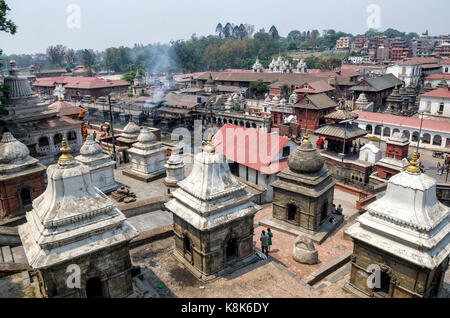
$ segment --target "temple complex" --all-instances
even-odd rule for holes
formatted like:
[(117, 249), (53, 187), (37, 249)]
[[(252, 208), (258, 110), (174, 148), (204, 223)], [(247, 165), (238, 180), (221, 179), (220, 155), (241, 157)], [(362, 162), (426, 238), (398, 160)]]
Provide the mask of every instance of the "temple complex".
[(370, 182), (376, 185), (382, 183), (384, 183), (392, 177), (392, 176), (397, 174), (406, 169), (409, 165), (408, 157), (409, 147), (410, 142), (408, 138), (404, 134), (397, 132), (387, 139), (386, 144), (386, 156), (377, 162), (375, 166), (376, 171), (370, 176)]
[(78, 150), (82, 145), (81, 122), (64, 116), (58, 116), (58, 111), (48, 108), (48, 103), (42, 102), (36, 94), (31, 89), (28, 79), (24, 77), (20, 77), (15, 61), (11, 59), (9, 75), (5, 77), (4, 84), (11, 87), (11, 92), (10, 97), (5, 106), (9, 113), (7, 116), (2, 117), (0, 125), (7, 128), (16, 138), (27, 146), (30, 150), (31, 155), (36, 156), (56, 155), (61, 145), (62, 139), (66, 138), (69, 144), (74, 150)]
[(281, 228), (298, 235), (304, 235), (311, 239), (315, 242), (320, 244), (325, 240), (329, 233), (335, 229), (343, 220), (343, 216), (331, 215), (332, 206), (334, 199), (334, 190), (335, 182), (324, 167), (324, 161), (318, 152), (309, 140), (309, 136), (307, 134), (302, 143), (288, 158), (288, 168), (277, 174), (278, 180), (272, 183), (274, 190), (273, 209), (272, 218), (264, 219), (261, 223), (275, 229)]
[(31, 206), (33, 199), (41, 195), (45, 189), (45, 179), (44, 181), (45, 167), (36, 159), (31, 157), (29, 150), (24, 144), (14, 138), (10, 132), (4, 132), (0, 144), (0, 218), (24, 214)]
[(108, 154), (104, 153), (99, 144), (95, 141), (91, 135), (88, 135), (84, 144), (80, 150), (80, 155), (74, 158), (79, 162), (84, 164), (89, 167), (91, 174), (93, 186), (98, 188), (105, 193), (110, 193), (119, 187), (114, 178), (114, 167), (116, 162), (112, 160)]
[[(63, 138), (60, 158), (57, 164), (49, 166), (47, 170), (48, 184), (44, 193), (33, 201), (33, 209), (26, 214), (27, 222), (19, 227), (19, 233), (29, 265), (39, 273), (41, 294), (45, 297), (90, 298), (108, 297), (115, 298), (126, 297), (133, 292), (131, 273), (131, 262), (129, 252), (129, 241), (137, 236), (137, 232), (126, 220), (124, 214), (115, 207), (114, 203), (92, 184), (89, 167), (76, 161), (70, 154), (70, 149)], [(76, 281), (73, 275), (79, 272), (80, 286), (72, 285), (67, 282)]]
[(427, 298), (437, 296), (442, 287), (444, 276), (448, 267), (450, 239), (450, 209), (438, 201), (436, 197), (436, 181), (421, 172), (418, 166), (417, 155), (415, 152), (410, 166), (404, 171), (390, 178), (385, 195), (368, 206), (367, 212), (358, 218), (356, 223), (345, 232), (353, 239), (354, 246), (351, 261), (352, 266), (350, 280), (346, 288), (357, 295), (363, 297), (378, 297), (395, 298), (399, 297), (416, 298)]
[(330, 172), (334, 178), (340, 179), (341, 181), (345, 180), (357, 186), (363, 186), (368, 184), (370, 174), (373, 168), (373, 164), (367, 161), (359, 160), (358, 156), (350, 151), (357, 139), (367, 135), (367, 131), (361, 129), (357, 126), (353, 125), (353, 120), (358, 119), (358, 113), (349, 111), (342, 104), (339, 109), (325, 117), (330, 123), (315, 130), (315, 135), (319, 136), (325, 139), (327, 144), (326, 150), (321, 152), (322, 157), (324, 158), (326, 167)]
[(134, 143), (132, 148), (127, 151), (131, 157), (132, 165), (130, 169), (123, 171), (123, 174), (127, 176), (147, 183), (151, 181), (165, 176), (166, 149), (168, 149), (161, 144), (163, 143), (157, 141), (156, 136), (152, 133), (148, 127), (143, 127), (136, 143)]
[[(244, 184), (239, 181), (233, 176), (223, 155), (216, 152), (210, 138), (203, 152), (198, 153), (195, 157), (191, 174), (185, 179), (178, 183), (179, 188), (173, 192), (174, 199), (166, 203), (167, 209), (173, 213), (175, 241), (175, 250), (174, 254), (179, 261), (198, 278), (204, 280), (214, 279), (229, 270), (234, 270), (256, 259), (253, 242), (254, 215), (261, 208), (252, 202), (252, 194), (248, 193)], [(238, 263), (241, 265), (230, 267)]]

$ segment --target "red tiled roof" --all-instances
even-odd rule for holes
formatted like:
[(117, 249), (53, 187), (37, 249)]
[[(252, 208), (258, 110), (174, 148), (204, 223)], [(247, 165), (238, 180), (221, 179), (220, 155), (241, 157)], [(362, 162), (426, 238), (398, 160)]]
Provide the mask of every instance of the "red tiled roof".
[(430, 57), (424, 57), (420, 58), (407, 58), (400, 62), (404, 62), (414, 64), (436, 64), (440, 61), (439, 60), (438, 58)]
[(80, 113), (81, 108), (73, 105), (67, 102), (63, 101), (56, 101), (56, 102), (48, 106), (49, 109), (56, 110), (58, 109), (58, 104), (61, 103), (61, 107), (59, 113), (59, 115), (66, 116), (76, 115)]
[(447, 88), (439, 88), (423, 94), (419, 96), (424, 97), (434, 97), (450, 99), (450, 90)]
[(34, 84), (33, 82), (33, 86), (44, 87), (54, 87), (59, 84), (62, 84), (65, 88), (80, 89), (96, 89), (100, 88), (113, 87), (127, 86), (131, 85), (126, 81), (120, 80), (106, 80), (94, 77), (72, 76), (60, 76), (56, 77), (38, 78)]
[(450, 65), (450, 58), (446, 58), (440, 61), (442, 62), (439, 64), (443, 65), (441, 64)]
[(426, 79), (436, 79), (434, 80), (438, 79), (440, 80), (443, 79), (450, 80), (450, 74), (434, 74), (427, 76)]
[[(374, 123), (387, 124), (405, 127), (413, 128), (419, 130), (420, 126), (421, 118), (399, 116), (387, 114), (379, 113), (367, 112), (359, 110), (355, 112), (360, 116), (356, 121), (360, 120)], [(422, 129), (434, 131), (438, 131), (446, 133), (450, 133), (450, 123), (443, 121), (439, 121), (428, 119), (423, 119)]]
[(263, 132), (255, 129), (242, 127), (230, 124), (225, 124), (217, 133), (213, 138), (213, 142), (216, 146), (216, 151), (220, 152), (228, 159), (253, 169), (257, 170), (266, 174), (275, 174), (287, 168), (287, 158), (279, 161), (274, 161), (275, 158), (290, 140), (289, 138)]
[(324, 80), (319, 80), (321, 81), (317, 81), (308, 83), (309, 88), (300, 88), (295, 90), (296, 93), (320, 93), (334, 90), (335, 88), (330, 85)]

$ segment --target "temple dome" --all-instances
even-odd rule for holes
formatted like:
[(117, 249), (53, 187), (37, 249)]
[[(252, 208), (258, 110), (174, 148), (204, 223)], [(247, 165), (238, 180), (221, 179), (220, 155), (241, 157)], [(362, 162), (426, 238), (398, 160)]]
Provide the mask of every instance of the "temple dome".
[(321, 170), (324, 165), (324, 161), (320, 154), (317, 151), (309, 140), (308, 136), (305, 136), (305, 138), (301, 145), (289, 156), (288, 161), (288, 165), (290, 169), (296, 172), (309, 174), (317, 172)]
[(126, 125), (123, 131), (123, 133), (131, 134), (135, 134), (140, 132), (140, 127), (137, 125), (130, 119), (129, 123)]
[(83, 145), (80, 150), (80, 154), (84, 156), (93, 156), (99, 154), (103, 152), (102, 149), (98, 143), (93, 139), (92, 135), (88, 135), (84, 144)]
[(30, 152), (26, 145), (17, 140), (10, 132), (4, 133), (0, 142), (0, 163), (9, 164), (22, 161), (29, 157)]
[(148, 144), (156, 143), (157, 142), (156, 137), (150, 130), (148, 127), (143, 127), (139, 135), (137, 140), (139, 143)]

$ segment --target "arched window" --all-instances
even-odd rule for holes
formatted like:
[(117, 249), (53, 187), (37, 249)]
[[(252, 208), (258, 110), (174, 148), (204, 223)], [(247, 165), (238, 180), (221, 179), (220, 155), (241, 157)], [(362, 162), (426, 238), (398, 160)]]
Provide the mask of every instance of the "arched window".
[(297, 211), (297, 207), (293, 204), (288, 204), (287, 207), (287, 219), (290, 220), (295, 220), (296, 218)]
[(56, 134), (53, 138), (53, 142), (55, 146), (60, 146), (62, 142), (62, 138), (63, 138), (61, 134)]
[(439, 135), (435, 135), (433, 138), (433, 145), (435, 145), (440, 146), (442, 143), (442, 137)]
[(73, 141), (77, 139), (77, 136), (76, 132), (72, 131), (71, 130), (68, 134), (68, 139), (69, 141)]
[(421, 141), (425, 144), (430, 144), (431, 140), (431, 138), (430, 134), (426, 133), (425, 133), (422, 138)]
[(389, 137), (390, 135), (390, 129), (389, 127), (385, 127), (383, 131), (383, 136), (385, 136)]
[(373, 129), (372, 125), (367, 125), (366, 127), (366, 131), (371, 134)]
[(23, 186), (19, 191), (20, 202), (22, 207), (26, 207), (31, 205), (32, 203), (33, 198), (32, 195), (32, 189), (27, 186)]
[(49, 146), (49, 141), (48, 137), (44, 137), (46, 136), (39, 138), (38, 142), (39, 146), (40, 147), (44, 147)]
[(408, 140), (410, 139), (410, 135), (409, 131), (405, 130), (402, 132)]

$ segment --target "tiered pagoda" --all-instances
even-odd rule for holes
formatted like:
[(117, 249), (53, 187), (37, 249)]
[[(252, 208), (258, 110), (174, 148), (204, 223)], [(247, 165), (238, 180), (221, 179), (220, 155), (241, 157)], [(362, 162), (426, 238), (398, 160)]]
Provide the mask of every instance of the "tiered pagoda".
[(324, 117), (331, 123), (314, 131), (315, 135), (319, 136), (328, 141), (328, 151), (339, 153), (342, 153), (345, 141), (345, 148), (344, 152), (345, 154), (349, 153), (351, 147), (354, 140), (366, 136), (368, 132), (352, 124), (350, 121), (358, 119), (358, 114), (355, 113), (348, 110), (342, 105), (338, 110)]
[(348, 110), (342, 105), (338, 110), (324, 117), (331, 123), (321, 127), (315, 131), (315, 135), (324, 138), (327, 142), (327, 149), (321, 152), (322, 157), (324, 158), (326, 167), (334, 177), (342, 181), (349, 182), (358, 187), (362, 187), (368, 184), (370, 175), (373, 169), (374, 163), (360, 160), (356, 154), (351, 153), (352, 144), (358, 139), (367, 135), (367, 131), (356, 126), (351, 122), (359, 117), (357, 114)]

